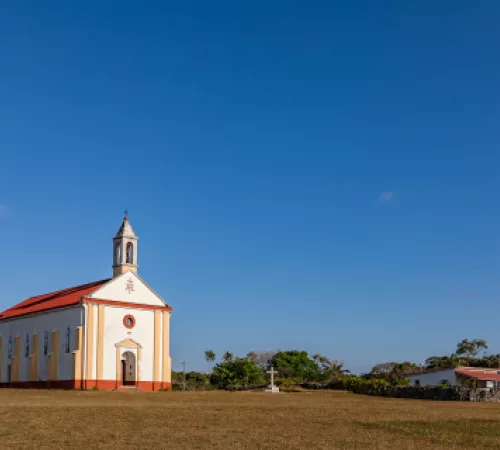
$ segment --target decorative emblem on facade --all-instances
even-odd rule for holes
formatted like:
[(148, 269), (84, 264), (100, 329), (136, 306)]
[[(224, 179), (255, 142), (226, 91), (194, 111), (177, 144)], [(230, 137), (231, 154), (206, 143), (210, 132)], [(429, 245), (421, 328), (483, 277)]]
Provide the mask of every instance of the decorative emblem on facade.
[(131, 279), (127, 280), (126, 288), (125, 289), (127, 290), (129, 294), (133, 291), (134, 291), (134, 287), (133, 280), (130, 278)]
[(135, 326), (136, 322), (136, 320), (134, 316), (129, 314), (127, 315), (125, 315), (123, 319), (123, 323), (126, 328), (131, 329)]

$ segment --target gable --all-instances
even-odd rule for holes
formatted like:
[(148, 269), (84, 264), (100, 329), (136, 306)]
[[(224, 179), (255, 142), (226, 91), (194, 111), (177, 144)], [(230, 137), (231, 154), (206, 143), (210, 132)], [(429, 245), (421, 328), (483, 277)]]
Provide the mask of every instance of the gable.
[(148, 305), (155, 306), (168, 306), (164, 300), (157, 294), (139, 277), (135, 273), (128, 271), (112, 279), (107, 283), (85, 297), (94, 299), (115, 301)]

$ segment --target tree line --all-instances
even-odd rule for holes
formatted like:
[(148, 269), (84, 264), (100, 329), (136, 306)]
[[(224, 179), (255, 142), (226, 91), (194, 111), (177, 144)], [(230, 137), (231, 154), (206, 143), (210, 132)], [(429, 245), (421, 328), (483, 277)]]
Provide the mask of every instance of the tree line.
[(224, 352), (219, 362), (214, 350), (206, 350), (204, 355), (209, 367), (209, 373), (191, 372), (184, 374), (174, 371), (173, 376), (174, 388), (184, 386), (188, 389), (222, 389), (245, 388), (252, 386), (264, 386), (269, 383), (266, 371), (273, 367), (279, 373), (275, 380), (277, 386), (286, 387), (298, 385), (317, 385), (342, 387), (369, 381), (375, 383), (399, 386), (408, 384), (408, 376), (431, 370), (454, 368), (460, 366), (499, 367), (500, 355), (483, 355), (480, 359), (478, 355), (488, 349), (485, 339), (464, 339), (457, 344), (456, 351), (450, 355), (428, 357), (424, 364), (417, 364), (409, 361), (380, 363), (375, 365), (370, 372), (357, 376), (352, 375), (344, 366), (344, 362), (329, 358), (318, 353), (310, 355), (305, 351), (295, 350), (272, 352), (251, 352), (241, 358), (228, 351)]
[(278, 375), (275, 379), (276, 385), (287, 386), (301, 384), (305, 382), (328, 382), (349, 371), (345, 369), (342, 361), (332, 360), (318, 353), (309, 356), (306, 351), (294, 350), (271, 352), (251, 352), (243, 357), (235, 357), (233, 353), (226, 351), (222, 356), (220, 361), (216, 363), (216, 353), (212, 350), (207, 350), (204, 355), (209, 367), (209, 373), (191, 372), (184, 374), (177, 372), (173, 372), (173, 385), (178, 388), (185, 382), (187, 388), (209, 388), (228, 389), (241, 387), (246, 388), (250, 386), (264, 386), (268, 384), (268, 378), (266, 371), (273, 367), (277, 370)]
[[(488, 349), (487, 342), (483, 339), (463, 339), (457, 345), (455, 352), (449, 355), (435, 356), (428, 357), (423, 364), (417, 364), (409, 361), (397, 362), (388, 362), (376, 364), (369, 373), (364, 375), (363, 378), (370, 379), (374, 378), (383, 379), (394, 385), (399, 380), (404, 379), (409, 376), (434, 370), (446, 369), (450, 369), (462, 366), (492, 368), (499, 367), (500, 358), (500, 354), (484, 355), (484, 351)], [(478, 357), (481, 352), (483, 352), (482, 357)]]

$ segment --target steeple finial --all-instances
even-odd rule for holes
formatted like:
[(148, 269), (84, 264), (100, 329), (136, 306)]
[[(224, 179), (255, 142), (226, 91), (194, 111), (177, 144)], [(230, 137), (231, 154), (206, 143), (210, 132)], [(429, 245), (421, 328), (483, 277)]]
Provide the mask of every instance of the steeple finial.
[(127, 207), (124, 211), (124, 217), (127, 221), (128, 217), (128, 209)]

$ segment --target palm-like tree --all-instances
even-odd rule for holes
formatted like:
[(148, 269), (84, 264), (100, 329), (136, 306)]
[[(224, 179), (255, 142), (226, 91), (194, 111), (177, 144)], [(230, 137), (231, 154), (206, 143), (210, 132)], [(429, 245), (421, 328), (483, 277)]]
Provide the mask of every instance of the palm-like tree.
[(256, 352), (252, 351), (247, 354), (247, 358), (251, 361), (255, 361), (257, 357), (258, 356)]
[(233, 357), (233, 354), (231, 352), (227, 351), (226, 351), (223, 356), (222, 359), (226, 362), (232, 361)]
[(212, 350), (206, 350), (205, 353), (205, 358), (209, 365), (209, 373), (211, 373), (211, 367), (214, 361), (215, 361), (216, 355), (214, 351)]
[(344, 368), (344, 361), (339, 361), (336, 360), (329, 362), (330, 368), (330, 375), (331, 379), (336, 379), (341, 375), (345, 373), (349, 373), (349, 370), (345, 369)]
[(312, 357), (315, 363), (318, 364), (319, 364), (320, 358), (321, 358), (321, 354), (317, 353), (316, 353), (312, 355)]
[(318, 362), (322, 365), (323, 369), (331, 368), (331, 362), (328, 357), (324, 356), (320, 356)]

